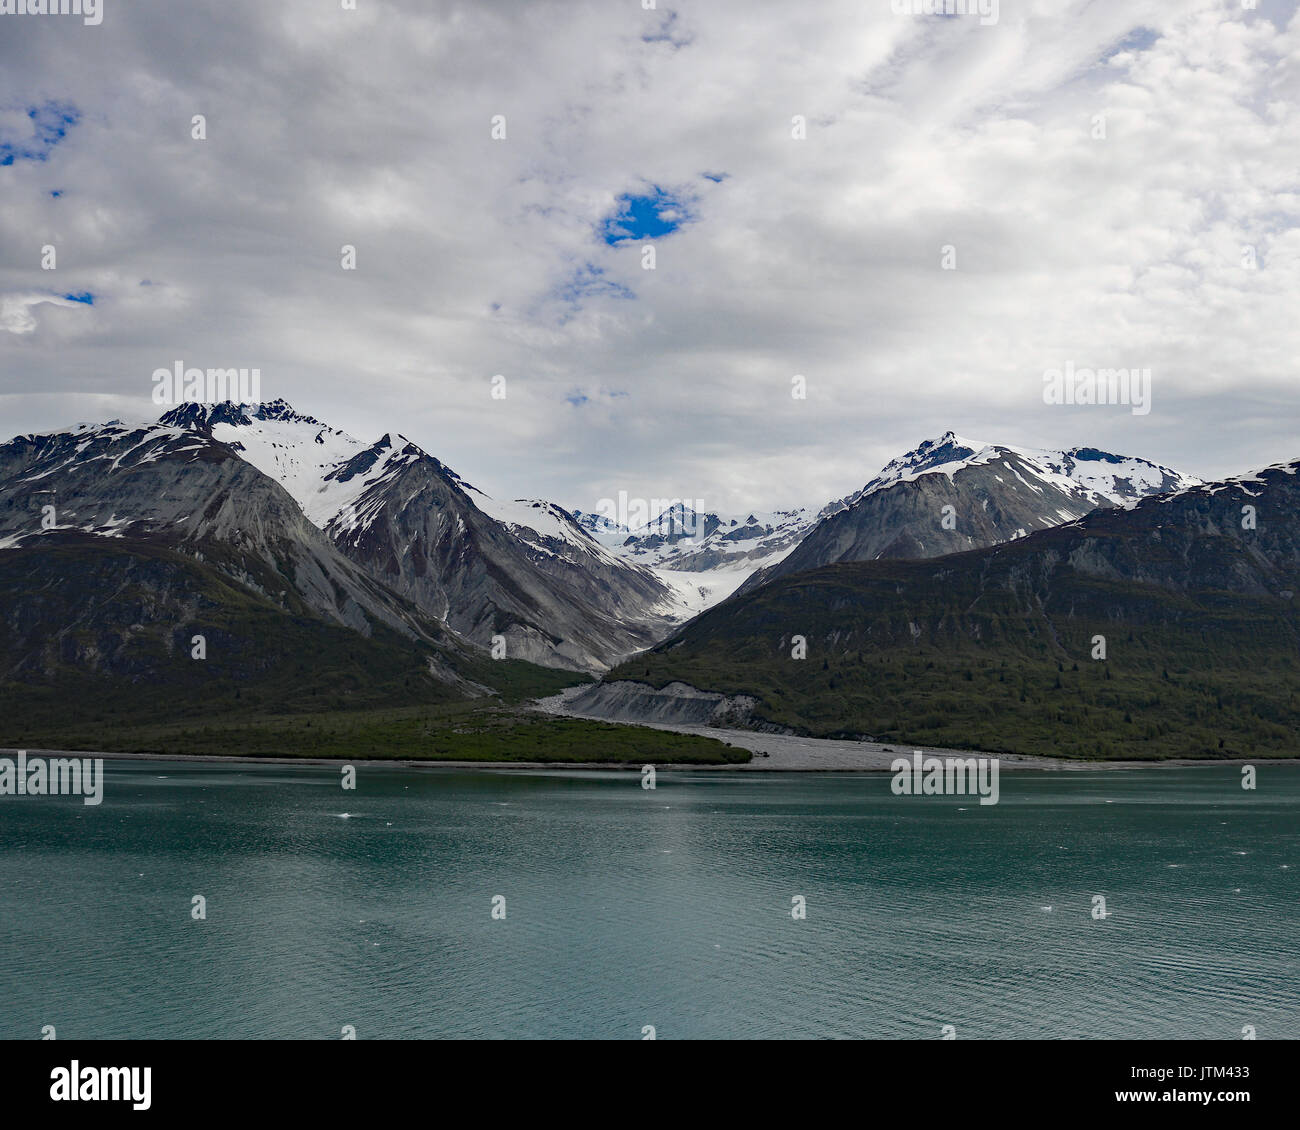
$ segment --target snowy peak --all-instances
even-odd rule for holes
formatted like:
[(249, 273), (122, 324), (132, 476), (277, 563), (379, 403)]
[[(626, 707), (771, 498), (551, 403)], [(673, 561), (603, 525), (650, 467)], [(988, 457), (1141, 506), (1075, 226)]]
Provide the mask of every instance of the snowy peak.
[(218, 405), (207, 423), (211, 434), (265, 474), (279, 482), (296, 501), (310, 521), (323, 530), (350, 500), (353, 492), (347, 488), (339, 489), (330, 479), (366, 452), (365, 445), (346, 433), (329, 427), (311, 417), (299, 414), (282, 400), (252, 408)]
[(288, 424), (297, 423), (324, 428), (323, 424), (311, 417), (298, 413), (283, 398), (263, 403), (247, 403), (228, 401), (211, 403), (185, 402), (165, 413), (158, 422), (172, 426), (207, 428), (219, 423), (237, 426), (247, 425), (256, 420), (281, 422)]
[(296, 410), (282, 398), (262, 404), (185, 403), (163, 415), (160, 424), (209, 435), (284, 487), (312, 523), (323, 530), (337, 524), (350, 531), (363, 523), (356, 509), (359, 497), (374, 485), (395, 476), (401, 466), (430, 457), (412, 441), (397, 433), (388, 433), (371, 445)]
[(575, 554), (589, 556), (606, 565), (625, 567), (631, 564), (612, 551), (608, 543), (593, 536), (590, 530), (571, 513), (554, 503), (542, 500), (498, 500), (467, 484), (462, 484), (477, 508), (508, 529), (536, 554), (571, 557)]
[(631, 533), (629, 529), (603, 514), (574, 510), (572, 514), (574, 521), (590, 536), (601, 544), (611, 548), (623, 544)]
[(365, 530), (393, 503), (389, 490), (407, 470), (421, 463), (469, 498), (471, 504), (504, 526), (534, 554), (552, 554), (563, 544), (588, 553), (608, 555), (567, 512), (552, 503), (535, 501), (499, 502), (469, 484), (410, 439), (398, 432), (388, 432), (370, 445), (298, 411), (281, 398), (264, 404), (183, 404), (164, 415), (163, 422), (174, 428), (206, 433), (283, 486), (313, 524), (337, 538), (352, 539)]
[(656, 516), (631, 530), (602, 514), (577, 512), (577, 524), (627, 562), (651, 567), (661, 580), (672, 586), (685, 611), (694, 614), (725, 598), (757, 571), (778, 562), (791, 552), (819, 516), (805, 509), (744, 513), (735, 517), (701, 512), (682, 502), (675, 501)]
[(1118, 504), (1126, 504), (1148, 496), (1186, 489), (1200, 484), (1200, 479), (1140, 458), (1118, 456), (1091, 448), (1075, 448), (1061, 454), (1060, 464), (1055, 464), (1055, 453), (1043, 453), (1045, 459), (1053, 469)]
[(983, 442), (964, 439), (951, 430), (936, 439), (928, 439), (919, 444), (916, 449), (888, 463), (874, 482), (893, 480), (932, 471), (944, 471), (948, 468), (965, 465), (975, 457), (994, 446)]
[(670, 539), (701, 537), (711, 532), (705, 528), (710, 524), (716, 525), (720, 520), (716, 514), (702, 514), (679, 500), (675, 502), (645, 523), (631, 531), (631, 535), (638, 538), (655, 537)]
[(863, 497), (902, 482), (911, 482), (923, 475), (943, 474), (950, 478), (967, 468), (1002, 462), (1019, 476), (1027, 475), (1091, 505), (1127, 505), (1150, 495), (1196, 486), (1201, 480), (1140, 458), (1113, 454), (1094, 448), (1078, 447), (1062, 452), (975, 441), (948, 431), (938, 438), (925, 440), (914, 450), (888, 464), (858, 494), (845, 501), (849, 506)]
[[(1052, 451), (981, 442), (948, 431), (887, 464), (861, 491), (823, 509), (815, 525), (775, 564), (747, 581), (741, 591), (747, 591), (776, 577), (846, 561), (934, 557), (1017, 540), (1035, 532), (1073, 522), (1099, 508), (1131, 508), (1144, 499), (1194, 486), (1199, 480), (1139, 458), (1116, 455), (1093, 448)], [(947, 513), (948, 525), (938, 518)]]

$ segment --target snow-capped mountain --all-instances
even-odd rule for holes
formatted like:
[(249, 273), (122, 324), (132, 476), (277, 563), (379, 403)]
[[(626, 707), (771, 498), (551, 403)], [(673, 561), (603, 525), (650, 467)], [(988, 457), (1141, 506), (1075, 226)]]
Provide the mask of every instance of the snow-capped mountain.
[(510, 656), (593, 671), (647, 645), (688, 613), (669, 587), (647, 569), (619, 557), (588, 535), (561, 506), (539, 500), (497, 500), (469, 483), (406, 437), (391, 432), (369, 445), (300, 414), (281, 401), (244, 411), (244, 419), (214, 424), (214, 434), (283, 485), (347, 556), (363, 565), (421, 606), (486, 647), (501, 635)]
[(1201, 480), (1139, 458), (1113, 455), (1093, 448), (1075, 448), (1068, 451), (1051, 451), (969, 440), (949, 431), (939, 438), (922, 442), (916, 449), (886, 465), (860, 492), (845, 501), (850, 506), (866, 495), (901, 482), (911, 482), (925, 474), (943, 474), (950, 478), (965, 468), (987, 464), (1004, 455), (1014, 456), (1031, 471), (1036, 480), (1077, 496), (1090, 509), (1107, 502), (1119, 506), (1153, 494), (1160, 494), (1198, 484)]
[(743, 587), (744, 592), (778, 577), (842, 561), (931, 557), (999, 544), (1075, 520), (1099, 507), (1130, 507), (1141, 499), (1198, 485), (1198, 479), (1139, 458), (1114, 455), (1091, 448), (1051, 451), (972, 441), (949, 431), (886, 465), (862, 490), (824, 511), (825, 516), (783, 559), (750, 578)]
[(789, 554), (820, 516), (806, 509), (768, 512), (751, 512), (738, 516), (724, 516), (710, 512), (699, 512), (678, 500), (647, 522), (631, 529), (602, 513), (574, 511), (575, 521), (588, 533), (622, 559), (651, 569), (675, 592), (677, 603), (668, 613), (677, 618), (692, 615), (726, 598), (756, 571), (776, 563)]
[(1145, 496), (1195, 487), (1197, 480), (1147, 461), (1082, 448), (1056, 452), (974, 443), (949, 432), (892, 462), (856, 494), (822, 508), (723, 516), (677, 502), (631, 530), (606, 513), (571, 512), (544, 500), (497, 500), (465, 481), (407, 437), (391, 432), (368, 444), (277, 401), (262, 405), (182, 404), (154, 423), (88, 425), (0, 444), (0, 548), (25, 546), (52, 533), (155, 542), (204, 561), (290, 610), (299, 606), (365, 633), (376, 623), (422, 639), (436, 622), (482, 648), (504, 641), (507, 657), (595, 672), (658, 641), (678, 624), (746, 586), (836, 561), (931, 556), (998, 543), (1074, 520), (1100, 506), (1131, 506)]
[(44, 539), (83, 535), (163, 545), (210, 564), (289, 611), (306, 609), (369, 635), (372, 623), (381, 623), (411, 637), (428, 634), (419, 615), (341, 553), (280, 486), (178, 410), (154, 424), (133, 425), (115, 421), (44, 435), (22, 436), (0, 446), (0, 549), (27, 547)]
[[(1199, 480), (1143, 459), (1119, 456), (1091, 448), (1049, 451), (970, 441), (950, 431), (891, 462), (859, 491), (821, 507), (723, 516), (675, 502), (649, 521), (633, 528), (620, 524), (610, 513), (574, 511), (574, 520), (590, 536), (627, 561), (647, 566), (674, 589), (682, 604), (694, 614), (770, 578), (840, 560), (857, 560), (881, 556), (932, 556), (999, 542), (1077, 518), (1099, 506), (1131, 505), (1139, 499), (1196, 484)], [(941, 526), (942, 506), (952, 504), (956, 516), (966, 507), (966, 495), (977, 503), (979, 512), (949, 532)], [(915, 490), (908, 486), (938, 475), (949, 485), (941, 489), (937, 481)], [(864, 499), (887, 494), (891, 501), (866, 504)], [(946, 490), (954, 496), (935, 501)]]
[[(231, 542), (290, 579), (267, 582), (271, 588), (304, 589), (312, 607), (359, 628), (371, 614), (390, 622), (402, 619), (387, 603), (416, 609), (485, 648), (503, 638), (506, 657), (593, 671), (652, 643), (688, 612), (654, 572), (618, 557), (590, 537), (558, 505), (496, 501), (470, 485), (407, 438), (391, 432), (369, 445), (279, 401), (261, 405), (183, 404), (150, 425), (91, 425), (43, 437), (23, 437), (0, 447), (0, 546), (22, 544), (45, 533), (25, 500), (35, 489), (57, 491), (59, 527), (93, 533), (165, 538), (197, 550), (196, 542), (220, 543), (223, 558)], [(257, 572), (241, 557), (240, 576)]]

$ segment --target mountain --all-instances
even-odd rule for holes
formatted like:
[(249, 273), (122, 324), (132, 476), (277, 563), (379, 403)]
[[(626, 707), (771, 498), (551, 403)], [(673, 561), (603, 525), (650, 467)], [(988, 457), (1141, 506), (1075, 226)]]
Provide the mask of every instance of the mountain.
[(392, 432), (367, 445), (277, 401), (235, 410), (188, 405), (176, 410), (196, 430), (204, 430), (285, 487), (311, 522), (325, 532), (346, 557), (432, 615), (485, 648), (502, 636), (509, 657), (594, 672), (652, 643), (683, 618), (670, 589), (649, 570), (619, 558), (586, 533), (565, 510), (551, 503), (531, 501), (501, 502), (472, 486), (408, 438)]
[[(1099, 506), (1126, 505), (1140, 498), (1196, 484), (1199, 480), (1142, 459), (1118, 456), (1087, 447), (1058, 452), (974, 442), (949, 432), (892, 461), (859, 491), (823, 506), (725, 516), (674, 500), (648, 521), (625, 525), (619, 521), (627, 499), (594, 512), (574, 511), (574, 519), (585, 532), (623, 559), (652, 569), (690, 613), (699, 613), (737, 592), (746, 592), (773, 578), (843, 560), (932, 556), (997, 543), (1076, 518)], [(955, 528), (944, 529), (945, 506), (951, 505)]]
[(87, 425), (46, 436), (22, 436), (0, 447), (0, 547), (28, 545), (45, 535), (34, 499), (57, 499), (55, 529), (156, 541), (207, 562), (286, 607), (299, 598), (311, 610), (367, 634), (379, 622), (407, 636), (428, 638), (430, 621), (485, 649), (502, 640), (507, 657), (593, 672), (658, 640), (685, 615), (685, 608), (650, 570), (619, 558), (586, 534), (564, 510), (549, 503), (499, 503), (470, 485), (414, 443), (393, 432), (369, 445), (277, 401), (259, 405), (184, 403), (155, 423)]
[(451, 702), (479, 698), (520, 685), (552, 685), (556, 678), (517, 661), (494, 662), (479, 648), (348, 559), (279, 484), (181, 414), (157, 423), (85, 425), (52, 435), (19, 437), (0, 446), (0, 704), (11, 735), (55, 732), (71, 717), (93, 728), (118, 722), (265, 710), (279, 712)]
[(669, 513), (628, 534), (619, 549), (625, 557), (664, 570), (694, 573), (716, 570), (749, 571), (778, 560), (792, 549), (815, 521), (816, 516), (803, 509), (752, 513), (737, 517), (724, 517), (711, 513), (701, 515)]
[(1199, 480), (1139, 458), (1118, 456), (1087, 447), (1057, 452), (969, 441), (950, 431), (895, 460), (853, 496), (823, 509), (824, 518), (784, 557), (747, 580), (739, 591), (748, 591), (773, 579), (837, 562), (930, 557), (998, 544), (1074, 520), (1099, 507), (1128, 506), (1145, 497), (1194, 486)]
[[(57, 533), (151, 542), (201, 562), (292, 613), (317, 615), (369, 636), (377, 625), (428, 644), (450, 633), (461, 646), (502, 647), (509, 658), (595, 673), (659, 641), (685, 619), (727, 597), (759, 569), (763, 578), (846, 558), (933, 552), (1008, 539), (1034, 527), (1189, 480), (1151, 464), (1087, 451), (1044, 453), (966, 443), (950, 434), (893, 463), (857, 495), (813, 514), (799, 510), (726, 517), (677, 502), (632, 530), (605, 514), (571, 513), (549, 501), (492, 499), (398, 432), (367, 444), (279, 401), (256, 405), (184, 403), (153, 423), (85, 425), (44, 436), (23, 436), (0, 446), (0, 547), (30, 547)], [(959, 521), (955, 532), (921, 530), (950, 498)]]
[(675, 502), (651, 520), (630, 528), (601, 513), (574, 512), (575, 521), (592, 537), (625, 561), (651, 569), (675, 594), (679, 606), (669, 613), (681, 620), (725, 599), (754, 573), (785, 558), (821, 516), (804, 509), (749, 513), (739, 516), (724, 516), (710, 512), (698, 512), (681, 502)]
[(81, 748), (98, 749), (114, 726), (159, 721), (451, 703), (488, 696), (518, 683), (548, 685), (554, 674), (516, 662), (495, 662), (435, 622), (424, 622), (419, 636), (396, 631), (383, 623), (371, 623), (366, 633), (310, 610), (294, 599), (277, 600), (238, 583), (218, 568), (157, 538), (101, 537), (64, 530), (0, 554), (0, 689), (4, 730), (12, 742), (57, 732), (73, 721), (89, 734)]
[[(614, 694), (621, 679), (665, 689), (673, 684), (755, 700), (753, 722), (822, 736), (845, 735), (992, 751), (1113, 758), (1297, 756), (1300, 749), (1300, 463), (1295, 461), (1222, 482), (1194, 485), (1122, 505), (1099, 508), (1078, 519), (997, 545), (932, 559), (843, 562), (775, 579), (706, 612), (652, 650), (611, 671), (596, 696)], [(987, 463), (1004, 469), (1018, 465), (999, 455)], [(796, 659), (797, 636), (806, 642), (806, 658)], [(920, 475), (917, 481), (949, 482), (948, 476)]]
[(427, 619), (342, 554), (281, 487), (203, 429), (192, 427), (178, 410), (157, 423), (134, 426), (115, 421), (42, 436), (22, 436), (0, 446), (0, 549), (31, 547), (55, 535), (75, 532), (97, 536), (110, 548), (114, 539), (154, 542), (207, 564), (289, 612), (311, 612), (367, 635), (380, 623), (410, 638), (429, 637)]

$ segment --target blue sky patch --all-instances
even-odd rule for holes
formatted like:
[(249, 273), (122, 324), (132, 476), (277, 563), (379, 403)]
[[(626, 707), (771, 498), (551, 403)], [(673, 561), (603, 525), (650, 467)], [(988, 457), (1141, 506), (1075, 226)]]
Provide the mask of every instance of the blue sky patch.
[(1118, 54), (1129, 52), (1137, 52), (1147, 50), (1160, 38), (1159, 33), (1149, 28), (1139, 26), (1130, 31), (1113, 47), (1105, 52), (1102, 58), (1103, 62)]
[(597, 401), (607, 401), (626, 398), (630, 395), (626, 390), (612, 389), (604, 387), (600, 387), (589, 393), (580, 388), (576, 388), (564, 397), (564, 402), (576, 408)]
[(679, 49), (693, 42), (693, 36), (678, 29), (678, 12), (668, 10), (658, 28), (641, 36), (642, 42), (650, 44), (655, 43), (668, 43), (675, 49)]
[(95, 297), (91, 292), (85, 291), (81, 292), (69, 293), (62, 296), (65, 300), (94, 306)]
[(602, 237), (609, 246), (616, 246), (627, 241), (652, 240), (675, 232), (685, 222), (691, 218), (686, 204), (678, 197), (657, 186), (651, 186), (650, 191), (640, 194), (624, 193), (617, 198), (617, 210), (614, 215), (606, 218), (602, 227)]
[(21, 142), (0, 140), (0, 167), (13, 165), (17, 160), (45, 161), (52, 150), (80, 120), (81, 113), (71, 104), (48, 102), (41, 106), (27, 109), (27, 116), (32, 121), (34, 136)]
[(621, 299), (635, 299), (635, 294), (624, 285), (606, 277), (604, 269), (588, 261), (579, 267), (574, 272), (555, 292), (560, 300), (576, 308), (586, 299), (600, 296)]

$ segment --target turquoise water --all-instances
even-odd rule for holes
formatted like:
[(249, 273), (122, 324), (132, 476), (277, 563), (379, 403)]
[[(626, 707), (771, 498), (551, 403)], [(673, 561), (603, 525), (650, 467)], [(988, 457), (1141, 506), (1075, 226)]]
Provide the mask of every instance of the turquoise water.
[[(0, 1038), (35, 1038), (51, 1023), (61, 1038), (337, 1038), (351, 1024), (359, 1037), (564, 1037), (640, 1039), (647, 1024), (662, 1038), (936, 1037), (950, 1023), (960, 1038), (1238, 1038), (1247, 1023), (1263, 1038), (1300, 1038), (1300, 770), (1263, 766), (1256, 792), (1242, 791), (1236, 767), (1002, 775), (1001, 804), (984, 808), (967, 798), (893, 796), (887, 776), (660, 772), (656, 791), (642, 790), (637, 773), (361, 769), (357, 792), (341, 790), (338, 770), (323, 766), (228, 766), (109, 761), (102, 807), (67, 798), (0, 797)], [(207, 898), (207, 920), (191, 919), (193, 895)], [(1112, 914), (1101, 922), (1090, 916), (1097, 893)], [(807, 919), (791, 918), (792, 896), (806, 898)], [(491, 918), (493, 896), (506, 897), (505, 920)]]

